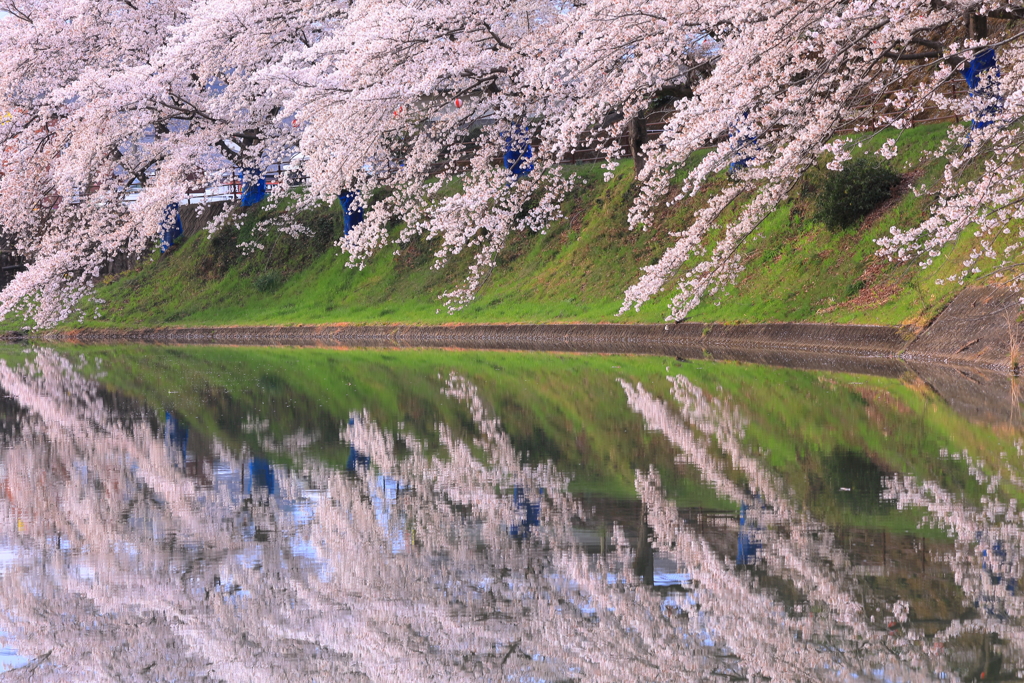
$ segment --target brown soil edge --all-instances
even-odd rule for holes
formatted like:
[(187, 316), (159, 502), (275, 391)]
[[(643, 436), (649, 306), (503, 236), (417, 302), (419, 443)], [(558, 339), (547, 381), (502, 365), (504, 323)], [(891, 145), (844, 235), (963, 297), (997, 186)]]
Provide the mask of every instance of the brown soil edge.
[(823, 369), (856, 371), (858, 367), (871, 374), (896, 375), (906, 368), (892, 360), (950, 364), (1011, 373), (1015, 368), (1016, 339), (1022, 338), (1017, 318), (1020, 294), (1005, 288), (981, 287), (964, 290), (922, 333), (907, 327), (804, 323), (725, 324), (716, 323), (640, 324), (474, 324), (434, 326), (337, 324), (300, 326), (166, 327), (143, 329), (75, 329), (33, 334), (6, 334), (0, 339), (82, 343), (140, 342), (172, 344), (288, 345), (308, 346), (408, 348), (413, 347), (613, 353), (636, 353), (670, 355), (683, 359), (701, 357)]

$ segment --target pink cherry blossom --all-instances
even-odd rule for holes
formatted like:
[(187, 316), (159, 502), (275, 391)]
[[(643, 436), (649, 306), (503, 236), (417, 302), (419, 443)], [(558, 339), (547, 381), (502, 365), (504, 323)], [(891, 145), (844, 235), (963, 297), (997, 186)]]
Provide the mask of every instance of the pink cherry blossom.
[[(52, 325), (75, 314), (104, 265), (117, 254), (144, 255), (153, 248), (166, 208), (195, 188), (290, 160), (309, 180), (297, 208), (357, 191), (367, 218), (337, 243), (355, 268), (379, 251), (422, 235), (434, 246), (437, 268), (466, 250), (474, 255), (464, 283), (443, 294), (452, 310), (470, 301), (508, 239), (516, 231), (542, 232), (561, 215), (561, 203), (578, 180), (563, 162), (580, 149), (593, 150), (609, 172), (628, 154), (637, 160), (637, 195), (623, 230), (659, 230), (654, 209), (696, 195), (710, 195), (665, 253), (625, 293), (621, 310), (639, 307), (660, 291), (678, 285), (668, 318), (680, 319), (743, 270), (742, 249), (809, 166), (829, 153), (838, 168), (857, 146), (849, 131), (881, 131), (885, 158), (897, 154), (900, 132), (925, 110), (994, 123), (970, 132), (953, 125), (941, 151), (949, 161), (927, 220), (917, 226), (896, 226), (878, 245), (883, 256), (929, 262), (968, 229), (976, 245), (956, 279), (1015, 258), (1024, 234), (994, 246), (1011, 221), (1024, 217), (1024, 182), (1019, 175), (1024, 52), (1016, 35), (996, 22), (1024, 12), (1016, 3), (980, 5), (964, 0), (871, 0), (754, 2), (750, 0), (552, 0), (395, 2), (391, 0), (0, 0), (0, 51), (5, 67), (0, 77), (0, 230), (30, 264), (0, 295), (0, 317), (22, 307), (42, 326)], [(985, 73), (972, 97), (964, 96), (963, 65), (986, 47), (994, 48), (999, 70)], [(497, 162), (513, 139), (533, 149), (531, 173), (514, 176)], [(657, 107), (671, 110), (660, 136), (647, 140), (644, 116)], [(708, 181), (738, 159), (745, 162), (727, 187), (712, 192)], [(709, 147), (710, 154), (681, 174), (696, 150)]]

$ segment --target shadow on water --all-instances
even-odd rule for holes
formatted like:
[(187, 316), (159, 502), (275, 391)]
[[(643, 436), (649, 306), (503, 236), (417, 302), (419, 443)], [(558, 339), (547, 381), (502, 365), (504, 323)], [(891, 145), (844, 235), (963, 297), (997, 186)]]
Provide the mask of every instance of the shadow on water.
[(878, 375), (665, 357), (484, 352), (127, 346), (0, 349), (0, 670), (10, 680), (490, 680), (535, 681), (772, 680), (1018, 680), (1024, 661), (1020, 588), (1024, 522), (1018, 503), (1024, 478), (1020, 424), (1009, 381), (974, 371), (906, 366)]

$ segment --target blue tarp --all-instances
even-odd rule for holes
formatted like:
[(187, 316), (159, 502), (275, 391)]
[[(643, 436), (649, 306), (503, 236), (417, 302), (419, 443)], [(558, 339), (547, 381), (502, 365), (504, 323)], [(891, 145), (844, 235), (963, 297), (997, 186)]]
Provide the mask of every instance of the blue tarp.
[(160, 249), (161, 253), (166, 253), (173, 244), (176, 239), (182, 235), (183, 229), (178, 203), (171, 203), (164, 209), (164, 216), (161, 221), (161, 230), (160, 234), (161, 238)]
[(748, 508), (746, 504), (742, 504), (739, 519), (739, 532), (737, 542), (736, 564), (739, 566), (744, 566), (756, 563), (757, 553), (761, 548), (761, 544), (750, 537), (750, 533), (751, 527), (747, 526), (746, 513)]
[(538, 527), (540, 523), (540, 502), (533, 503), (526, 498), (524, 490), (520, 485), (513, 488), (513, 505), (523, 516), (516, 524), (510, 525), (509, 532), (512, 537), (517, 539), (529, 537), (531, 527)]
[(266, 488), (269, 494), (273, 495), (275, 491), (275, 483), (274, 472), (268, 460), (261, 458), (253, 458), (249, 465), (250, 475), (249, 484), (247, 488), (249, 493), (258, 488)]
[[(748, 162), (754, 158), (749, 152), (757, 150), (758, 136), (749, 134), (745, 135), (741, 135), (738, 126), (731, 126), (729, 139), (733, 145), (736, 156), (736, 160), (729, 163), (727, 170), (727, 175), (731, 176), (737, 171), (747, 168)], [(748, 118), (745, 112), (743, 119)]]
[(964, 77), (968, 85), (970, 97), (987, 100), (988, 104), (981, 107), (977, 117), (972, 122), (972, 130), (982, 129), (994, 123), (993, 118), (1002, 111), (1002, 98), (997, 92), (995, 87), (1000, 75), (997, 64), (995, 51), (990, 48), (977, 54), (969, 61), (963, 71)]
[(266, 195), (266, 180), (257, 168), (248, 168), (239, 172), (239, 178), (242, 182), (241, 206), (245, 208), (253, 206), (263, 201)]
[(534, 169), (531, 161), (533, 153), (532, 146), (529, 142), (529, 127), (523, 127), (515, 130), (505, 135), (505, 150), (503, 158), (503, 166), (515, 176), (526, 175)]
[(343, 234), (347, 235), (353, 227), (361, 223), (364, 217), (364, 209), (360, 206), (352, 207), (357, 195), (355, 192), (344, 192), (338, 195), (339, 202), (343, 210), (343, 222), (344, 220)]

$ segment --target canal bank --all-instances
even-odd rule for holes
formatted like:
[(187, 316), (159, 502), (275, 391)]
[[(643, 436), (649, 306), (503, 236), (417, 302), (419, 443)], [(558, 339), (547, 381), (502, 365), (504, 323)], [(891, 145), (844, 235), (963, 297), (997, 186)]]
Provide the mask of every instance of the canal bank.
[[(343, 215), (337, 202), (290, 213), (292, 197), (247, 208), (210, 205), (200, 216), (195, 209), (183, 210), (183, 234), (165, 254), (155, 250), (130, 263), (114, 263), (96, 278), (92, 294), (61, 312), (67, 316), (58, 328), (126, 329), (356, 325), (419, 326), (448, 325), (595, 324), (664, 325), (683, 274), (696, 267), (701, 257), (695, 255), (640, 309), (622, 310), (624, 294), (646, 268), (659, 261), (707, 202), (707, 192), (663, 209), (646, 230), (628, 230), (628, 212), (638, 188), (630, 162), (625, 162), (607, 183), (600, 165), (572, 166), (580, 181), (561, 206), (564, 217), (540, 232), (514, 231), (477, 284), (472, 301), (450, 302), (445, 296), (462, 290), (477, 254), (472, 248), (437, 259), (438, 243), (421, 234), (354, 264), (337, 245), (343, 231)], [(915, 259), (890, 261), (878, 255), (878, 242), (894, 224), (910, 229), (929, 215), (926, 198), (909, 191), (910, 177), (921, 183), (941, 180), (942, 163), (925, 154), (945, 136), (945, 126), (908, 130), (895, 166), (908, 179), (889, 200), (853, 226), (834, 232), (815, 218), (815, 201), (828, 170), (814, 168), (739, 250), (734, 283), (707, 294), (685, 319), (702, 324), (755, 325), (774, 322), (908, 327), (920, 332), (967, 286), (994, 283), (981, 274), (962, 277), (962, 264), (975, 246), (967, 237), (950, 245), (925, 269)], [(47, 327), (58, 320), (35, 320), (30, 305), (0, 321), (0, 332)], [(708, 182), (711, 195), (729, 186), (724, 173)], [(388, 237), (396, 239), (409, 227), (401, 223), (388, 224)], [(300, 238), (272, 227), (294, 220)], [(705, 246), (712, 250), (716, 232)]]
[(28, 335), (7, 333), (5, 339), (29, 338), (57, 342), (138, 342), (184, 344), (201, 344), (426, 347), (453, 347), (470, 349), (535, 350), (608, 353), (654, 353), (686, 358), (705, 357), (792, 366), (792, 356), (828, 358), (827, 365), (876, 363), (887, 359), (977, 367), (1014, 375), (1019, 369), (1018, 349), (1023, 327), (1017, 320), (1020, 294), (1007, 288), (977, 287), (964, 290), (924, 330), (895, 326), (812, 323), (731, 324), (687, 322), (672, 324), (504, 324), (408, 325), (339, 324), (282, 326), (160, 327), (129, 329), (103, 328), (65, 329)]

